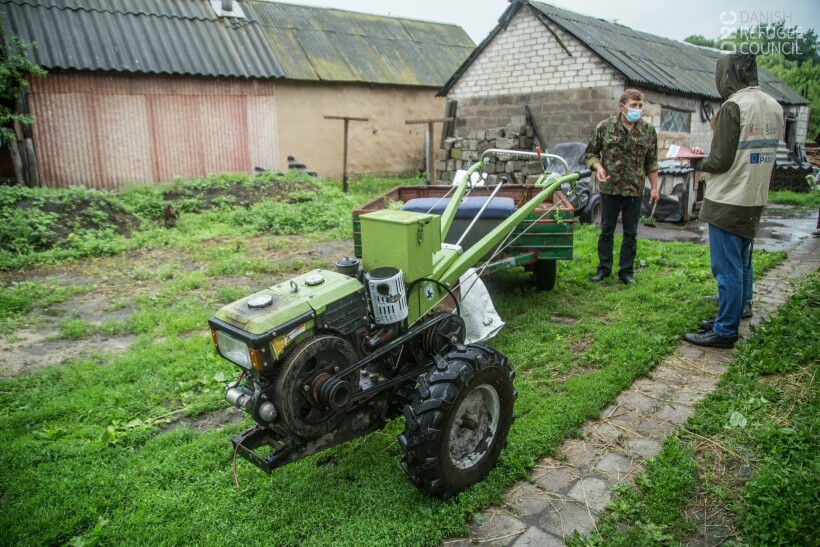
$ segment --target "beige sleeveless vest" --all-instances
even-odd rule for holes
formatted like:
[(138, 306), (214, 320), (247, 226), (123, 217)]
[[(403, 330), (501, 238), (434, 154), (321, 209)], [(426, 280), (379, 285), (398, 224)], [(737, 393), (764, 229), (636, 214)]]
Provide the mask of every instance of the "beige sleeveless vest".
[(740, 136), (734, 163), (728, 171), (711, 177), (706, 186), (705, 198), (715, 203), (748, 207), (765, 205), (767, 201), (770, 178), (775, 161), (778, 144), (783, 134), (783, 120), (782, 109), (775, 99), (756, 86), (743, 89), (730, 96), (728, 100), (738, 105), (740, 116)]

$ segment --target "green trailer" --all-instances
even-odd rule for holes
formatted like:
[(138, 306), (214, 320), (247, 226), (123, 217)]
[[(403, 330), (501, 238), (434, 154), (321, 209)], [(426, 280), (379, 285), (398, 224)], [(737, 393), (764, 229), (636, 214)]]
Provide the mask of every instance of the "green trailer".
[[(520, 266), (534, 273), (534, 281), (541, 290), (551, 290), (556, 282), (557, 260), (570, 260), (573, 256), (573, 236), (575, 223), (574, 208), (559, 190), (528, 214), (512, 232), (508, 240), (510, 244), (500, 251), (496, 248), (479, 257), (476, 266), (481, 266), (481, 275), (488, 275), (498, 271)], [(362, 258), (362, 239), (361, 216), (381, 210), (406, 209), (408, 204), (435, 204), (432, 212), (437, 212), (449, 204), (454, 187), (445, 185), (405, 186), (396, 187), (353, 211), (354, 253), (357, 258)], [(516, 209), (530, 201), (542, 189), (531, 185), (505, 184), (492, 199), (511, 199)], [(466, 251), (483, 236), (498, 226), (503, 218), (478, 219), (478, 221), (461, 245)], [(456, 244), (472, 222), (469, 208), (462, 216), (458, 210), (452, 225), (442, 243)], [(480, 203), (489, 198), (496, 187), (478, 186), (471, 190), (465, 201), (474, 200)]]

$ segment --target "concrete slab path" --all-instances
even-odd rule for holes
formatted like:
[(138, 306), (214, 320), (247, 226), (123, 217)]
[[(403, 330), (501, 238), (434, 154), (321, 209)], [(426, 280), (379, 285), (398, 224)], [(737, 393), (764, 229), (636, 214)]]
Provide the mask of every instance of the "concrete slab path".
[[(501, 546), (564, 546), (564, 538), (576, 531), (586, 534), (595, 530), (597, 519), (611, 500), (611, 488), (615, 483), (632, 480), (643, 471), (645, 460), (658, 454), (666, 437), (684, 424), (694, 412), (694, 406), (714, 390), (722, 375), (733, 361), (737, 350), (720, 350), (697, 347), (681, 341), (674, 353), (656, 367), (649, 378), (639, 380), (620, 394), (615, 403), (604, 409), (598, 419), (587, 423), (582, 429), (582, 439), (569, 439), (558, 449), (556, 458), (545, 457), (531, 470), (529, 482), (521, 481), (508, 491), (504, 505), (488, 509), (470, 525), (470, 537), (444, 541), (446, 547)], [(756, 283), (753, 303), (754, 317), (741, 323), (740, 336), (744, 338), (750, 336), (750, 328), (777, 312), (794, 291), (794, 281), (820, 268), (820, 239), (808, 237), (802, 240), (788, 251), (788, 259)]]

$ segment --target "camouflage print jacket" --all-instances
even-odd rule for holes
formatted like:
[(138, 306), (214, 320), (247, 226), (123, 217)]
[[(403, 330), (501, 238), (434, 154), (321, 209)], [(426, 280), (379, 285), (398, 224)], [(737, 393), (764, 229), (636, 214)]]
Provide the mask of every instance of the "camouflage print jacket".
[(653, 125), (641, 119), (636, 122), (631, 130), (627, 130), (620, 121), (620, 114), (599, 122), (588, 143), (585, 155), (587, 166), (591, 168), (596, 162), (600, 162), (611, 179), (598, 185), (601, 193), (625, 196), (640, 196), (644, 195), (645, 179), (648, 174), (658, 170), (657, 158), (658, 154), (657, 134)]

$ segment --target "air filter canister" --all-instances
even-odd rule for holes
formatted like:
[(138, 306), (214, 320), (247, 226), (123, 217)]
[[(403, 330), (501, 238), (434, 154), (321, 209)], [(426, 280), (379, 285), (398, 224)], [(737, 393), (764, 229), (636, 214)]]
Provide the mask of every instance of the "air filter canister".
[(391, 267), (381, 267), (368, 272), (365, 277), (375, 322), (380, 325), (387, 325), (395, 323), (408, 317), (408, 308), (403, 279), (403, 274), (401, 270)]

